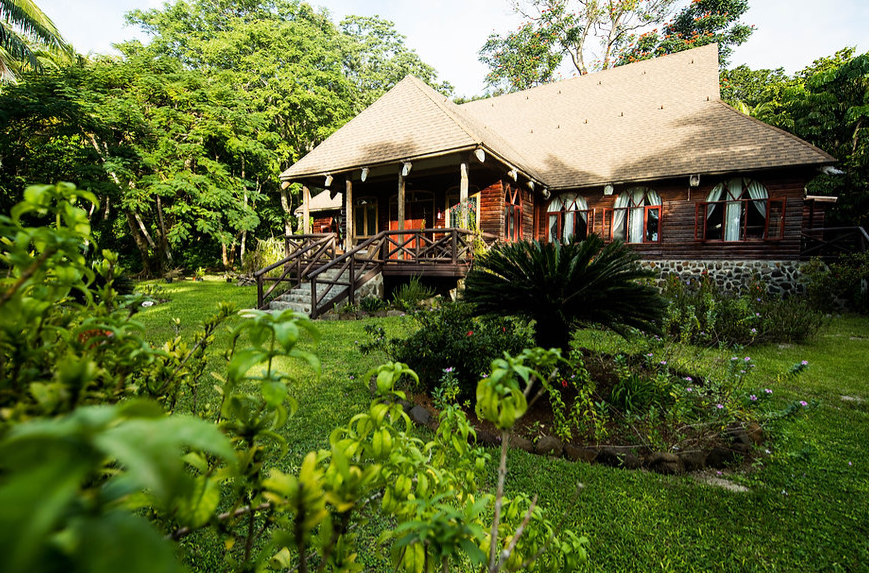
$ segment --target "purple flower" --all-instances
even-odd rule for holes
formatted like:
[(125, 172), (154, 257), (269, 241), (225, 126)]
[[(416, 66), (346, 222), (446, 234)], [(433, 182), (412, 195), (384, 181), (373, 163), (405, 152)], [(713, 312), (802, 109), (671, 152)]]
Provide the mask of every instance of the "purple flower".
[(750, 357), (746, 357), (745, 356), (744, 361), (748, 362), (752, 359)]
[(723, 409), (724, 407), (724, 405), (722, 404), (717, 404), (716, 407), (718, 409)]
[(752, 328), (751, 331), (752, 334), (756, 334), (757, 333), (757, 329), (756, 328)]
[(454, 369), (453, 367), (449, 367), (443, 370), (445, 371), (443, 372), (447, 373), (451, 373), (455, 370)]
[(808, 362), (807, 360), (803, 360), (801, 363), (802, 366), (808, 366)]
[(352, 375), (350, 375), (349, 378), (350, 380), (354, 380), (356, 378)]
[(740, 370), (741, 375), (742, 374), (746, 374), (746, 371), (744, 370)]
[(849, 466), (852, 466), (852, 462), (850, 460), (848, 463)]
[(802, 401), (799, 402), (801, 406), (806, 407), (808, 406), (808, 403), (805, 401), (800, 400)]
[(757, 401), (757, 396), (752, 394), (751, 396), (750, 394), (750, 400), (753, 401)]
[(654, 356), (653, 355), (652, 353), (648, 353), (646, 356), (650, 358)]
[(690, 388), (690, 387), (686, 389), (688, 393), (689, 392), (693, 392), (693, 388)]
[(667, 362), (662, 360), (661, 362), (660, 360), (660, 364), (662, 365), (666, 365), (667, 363)]
[(684, 378), (685, 381), (691, 382), (693, 381), (691, 377), (689, 376)]
[(764, 392), (767, 394), (772, 394), (773, 392), (772, 390), (767, 388), (768, 389), (764, 389)]

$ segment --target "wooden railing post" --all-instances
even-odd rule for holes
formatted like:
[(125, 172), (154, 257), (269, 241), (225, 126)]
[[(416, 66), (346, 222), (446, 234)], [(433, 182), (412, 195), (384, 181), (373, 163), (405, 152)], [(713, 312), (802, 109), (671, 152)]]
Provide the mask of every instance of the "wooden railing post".
[(349, 270), (349, 280), (348, 293), (349, 301), (351, 305), (355, 304), (355, 255), (351, 255), (350, 259)]
[(263, 305), (264, 301), (263, 290), (264, 275), (258, 275), (257, 278), (257, 309), (261, 309)]
[(452, 264), (457, 264), (457, 259), (458, 253), (457, 254), (458, 244), (457, 246), (458, 239), (458, 231), (455, 229), (451, 229), (451, 256)]
[(310, 319), (316, 319), (318, 314), (317, 304), (316, 287), (316, 278), (314, 278), (310, 281), (311, 291), (311, 304)]

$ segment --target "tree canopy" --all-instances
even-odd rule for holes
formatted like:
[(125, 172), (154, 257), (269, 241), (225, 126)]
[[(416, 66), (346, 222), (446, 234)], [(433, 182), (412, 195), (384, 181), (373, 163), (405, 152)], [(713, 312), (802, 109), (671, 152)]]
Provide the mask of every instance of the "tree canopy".
[(437, 73), (406, 46), (390, 21), (350, 16), (338, 27), (327, 16), (306, 3), (290, 0), (197, 0), (165, 4), (161, 8), (128, 13), (127, 20), (147, 32), (150, 42), (129, 41), (118, 45), (122, 57), (95, 57), (37, 75), (27, 74), (0, 95), (0, 204), (8, 210), (28, 182), (67, 180), (94, 191), (100, 201), (90, 212), (95, 233), (120, 252), (128, 266), (153, 274), (178, 266), (210, 266), (220, 260), (230, 266), (256, 237), (267, 237), (290, 228), (292, 201), (281, 201), (279, 174), (410, 72), (449, 94), (450, 84), (437, 83)]
[(14, 81), (16, 75), (27, 69), (38, 70), (42, 68), (41, 54), (42, 50), (48, 54), (70, 56), (73, 52), (71, 46), (63, 39), (55, 25), (32, 0), (0, 0), (0, 81)]
[(496, 91), (516, 91), (553, 80), (560, 65), (566, 57), (576, 73), (581, 74), (717, 42), (720, 48), (722, 66), (726, 65), (733, 46), (743, 43), (753, 31), (753, 27), (741, 23), (739, 19), (748, 9), (747, 0), (695, 0), (677, 11), (679, 0), (516, 0), (512, 3), (515, 12), (524, 17), (525, 21), (517, 30), (501, 35), (492, 33), (480, 51), (479, 58), (490, 70), (486, 78), (487, 85)]

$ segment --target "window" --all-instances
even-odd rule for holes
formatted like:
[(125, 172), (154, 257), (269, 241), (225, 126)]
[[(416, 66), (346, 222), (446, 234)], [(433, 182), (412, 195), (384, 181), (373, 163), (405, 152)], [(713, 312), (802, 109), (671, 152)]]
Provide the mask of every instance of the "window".
[(371, 197), (361, 197), (354, 200), (354, 229), (353, 229), (355, 237), (369, 237), (377, 234), (377, 200)]
[[(443, 221), (443, 226), (449, 228), (462, 228), (462, 217), (464, 214), (467, 218), (467, 228), (474, 230), (479, 229), (480, 223), (480, 193), (476, 187), (472, 187), (469, 191), (468, 203), (463, 206), (459, 204), (459, 195), (454, 188), (447, 191), (446, 200), (445, 221)], [(437, 218), (441, 219), (443, 215), (439, 213)]]
[(522, 201), (521, 192), (519, 188), (508, 184), (505, 188), (505, 206), (504, 237), (506, 241), (518, 241), (522, 239)]
[(580, 240), (587, 237), (589, 229), (593, 227), (593, 213), (588, 211), (587, 204), (584, 197), (574, 194), (562, 194), (551, 201), (547, 209), (548, 231), (548, 242), (568, 242), (574, 237)]
[(659, 196), (654, 190), (644, 187), (635, 187), (627, 190), (618, 196), (611, 214), (610, 225), (612, 239), (620, 239), (628, 243), (660, 242), (661, 214), (661, 200)]
[(762, 184), (752, 179), (739, 177), (727, 180), (715, 186), (709, 194), (706, 201), (697, 204), (695, 239), (707, 241), (732, 241), (780, 239), (783, 233), (784, 217), (784, 200), (769, 200), (767, 190)]

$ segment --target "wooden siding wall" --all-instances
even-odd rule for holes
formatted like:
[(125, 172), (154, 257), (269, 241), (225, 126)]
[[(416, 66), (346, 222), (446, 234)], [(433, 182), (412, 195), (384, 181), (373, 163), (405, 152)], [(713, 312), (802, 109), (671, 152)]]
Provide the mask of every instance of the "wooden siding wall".
[(504, 232), (504, 189), (501, 181), (497, 181), (481, 190), (481, 213), (480, 224), (482, 232), (489, 233), (502, 237)]
[[(767, 188), (770, 199), (785, 199), (785, 225), (782, 239), (773, 241), (753, 240), (723, 243), (719, 241), (700, 242), (694, 239), (696, 210), (697, 203), (704, 202), (715, 185), (734, 176), (713, 177), (704, 175), (698, 188), (689, 188), (687, 179), (661, 181), (640, 184), (656, 191), (662, 199), (662, 210), (660, 227), (661, 241), (657, 243), (630, 244), (645, 259), (746, 259), (791, 260), (798, 259), (801, 247), (801, 230), (803, 218), (804, 187), (813, 174), (802, 169), (788, 172), (743, 174), (738, 175), (755, 179)], [(597, 210), (593, 231), (603, 235), (603, 208), (613, 208), (618, 195), (633, 185), (617, 185), (612, 196), (604, 196), (601, 188), (564, 191), (582, 195), (586, 198), (589, 210)], [(535, 237), (541, 240), (547, 240), (547, 202), (539, 202)]]

